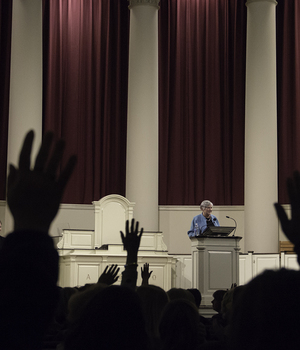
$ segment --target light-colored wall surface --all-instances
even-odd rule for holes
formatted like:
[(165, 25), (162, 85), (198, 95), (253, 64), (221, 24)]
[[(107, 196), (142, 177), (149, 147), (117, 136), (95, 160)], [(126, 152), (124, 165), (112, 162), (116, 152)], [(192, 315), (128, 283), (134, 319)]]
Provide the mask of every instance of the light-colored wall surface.
[[(169, 254), (191, 254), (191, 244), (187, 232), (190, 228), (193, 217), (201, 213), (199, 207), (200, 206), (160, 206), (159, 211), (159, 215), (160, 231), (162, 231), (164, 236), (164, 241), (168, 248)], [(235, 235), (237, 236), (244, 237), (244, 206), (213, 206), (213, 213), (218, 219), (221, 226), (236, 226), (233, 220), (226, 218), (228, 216), (235, 219), (237, 223), (237, 229)], [(243, 249), (243, 238), (240, 243), (242, 251)]]
[[(198, 206), (159, 206), (159, 229), (163, 234), (163, 239), (168, 249), (168, 253), (172, 255), (191, 254), (191, 244), (187, 234), (193, 217), (199, 214), (200, 210)], [(94, 208), (92, 204), (88, 205), (83, 205), (61, 204), (59, 212), (51, 226), (50, 233), (52, 236), (56, 236), (60, 233), (61, 229), (95, 230)], [(219, 221), (222, 226), (234, 226), (233, 220), (227, 219), (226, 216), (234, 218), (237, 222), (237, 226), (236, 235), (242, 237), (240, 243), (241, 249), (241, 253), (246, 253), (244, 250), (244, 206), (214, 206), (212, 214), (216, 215)], [(0, 201), (0, 219), (3, 223), (3, 227), (5, 227), (5, 201)], [(278, 237), (280, 241), (286, 241), (287, 239), (279, 227)], [(285, 205), (284, 207), (290, 216), (289, 205)], [(6, 232), (3, 230), (3, 236)], [(141, 226), (144, 226), (141, 221)]]
[(86, 204), (61, 204), (58, 214), (53, 222), (51, 226), (50, 231), (51, 236), (57, 236), (62, 229), (67, 229), (90, 230), (95, 230), (95, 224), (94, 207), (91, 203), (90, 205)]
[[(191, 244), (187, 232), (189, 230), (191, 222), (194, 216), (200, 214), (200, 210), (198, 206), (159, 206), (159, 229), (163, 234), (163, 239), (168, 249), (168, 253), (172, 255), (191, 254)], [(94, 221), (94, 208), (92, 204), (88, 205), (80, 205), (62, 204), (60, 210), (51, 227), (51, 235), (56, 236), (58, 232), (61, 228), (94, 230), (95, 226)], [(234, 218), (237, 223), (237, 229), (235, 235), (242, 237), (240, 243), (241, 253), (246, 253), (244, 249), (244, 206), (213, 206), (213, 213), (218, 219), (221, 226), (234, 226), (234, 221), (225, 217), (228, 216)], [(278, 241), (286, 241), (287, 239), (279, 227), (278, 236)], [(283, 206), (289, 214), (290, 210), (288, 205)], [(144, 223), (140, 222), (142, 228)]]

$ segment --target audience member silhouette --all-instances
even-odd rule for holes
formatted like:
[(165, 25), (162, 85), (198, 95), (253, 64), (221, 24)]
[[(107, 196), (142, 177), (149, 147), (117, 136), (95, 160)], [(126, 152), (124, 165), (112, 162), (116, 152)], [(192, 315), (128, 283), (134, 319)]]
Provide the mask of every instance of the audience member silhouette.
[(133, 219), (131, 222), (131, 229), (129, 229), (129, 221), (126, 222), (126, 235), (121, 231), (122, 240), (124, 247), (127, 251), (127, 258), (125, 268), (123, 272), (121, 286), (109, 286), (97, 292), (90, 298), (77, 319), (71, 327), (65, 341), (64, 350), (86, 350), (102, 349), (106, 350), (125, 349), (147, 349), (149, 344), (145, 326), (145, 322), (140, 299), (135, 291), (137, 272), (137, 255), (143, 228), (139, 234), (138, 225)]
[(206, 335), (206, 339), (208, 340), (211, 339), (211, 324), (210, 319), (206, 318), (200, 314), (200, 307), (202, 299), (202, 297), (201, 293), (198, 289), (194, 288), (187, 289), (187, 291), (191, 293), (194, 297), (194, 301), (199, 313), (200, 322), (205, 326)]
[(199, 349), (199, 346), (205, 342), (205, 327), (200, 321), (198, 310), (194, 303), (184, 299), (174, 299), (167, 304), (163, 311), (159, 327), (162, 346), (162, 350), (180, 350), (185, 349), (194, 350)]
[(74, 294), (78, 293), (77, 288), (66, 287), (64, 288), (59, 288), (59, 298), (58, 303), (56, 307), (52, 321), (47, 329), (46, 334), (43, 341), (43, 349), (56, 349), (58, 344), (62, 342), (65, 337), (65, 333), (67, 329), (68, 325), (67, 317), (69, 313), (68, 304), (69, 300)]
[(64, 340), (66, 332), (70, 324), (74, 323), (78, 319), (89, 300), (101, 290), (117, 281), (119, 269), (117, 265), (114, 264), (106, 267), (100, 276), (96, 284), (87, 284), (81, 287), (77, 287), (69, 288), (71, 287), (60, 288), (60, 295), (59, 302), (56, 309), (53, 320), (48, 328), (44, 342), (44, 348), (49, 349), (57, 349), (58, 344)]
[(122, 277), (121, 286), (127, 286), (134, 290), (136, 289), (137, 275), (137, 258), (140, 242), (143, 233), (143, 229), (142, 227), (139, 234), (139, 222), (135, 222), (133, 218), (129, 229), (129, 220), (126, 221), (126, 236), (122, 231), (120, 232), (124, 250), (127, 250), (127, 255), (125, 268), (122, 273)]
[(147, 349), (148, 342), (145, 327), (145, 323), (139, 298), (135, 291), (127, 287), (121, 286), (109, 286), (99, 292), (91, 299), (83, 310), (79, 318), (71, 328), (64, 345), (64, 350), (89, 350), (100, 349), (104, 350), (127, 349)]
[(227, 291), (225, 290), (216, 290), (213, 294), (213, 299), (211, 303), (212, 303), (213, 310), (214, 310), (219, 314), (221, 313), (222, 303), (223, 298)]
[(298, 263), (300, 266), (300, 175), (299, 171), (295, 171), (292, 178), (287, 178), (287, 188), (291, 206), (291, 219), (289, 219), (283, 207), (279, 203), (275, 203), (275, 208), (279, 219), (281, 224), (282, 229), (286, 236), (294, 245), (294, 251), (296, 252), (298, 259)]
[(277, 271), (266, 271), (249, 282), (244, 288), (236, 303), (234, 303), (232, 317), (230, 323), (230, 334), (231, 346), (233, 350), (246, 350), (250, 349), (261, 350), (270, 349), (274, 350), (285, 349), (300, 349), (299, 325), (300, 303), (299, 299), (300, 291), (300, 276), (298, 271), (282, 269)]
[[(300, 290), (300, 272), (285, 269), (264, 272), (246, 285), (231, 289), (222, 299), (222, 317), (226, 322), (223, 341), (217, 342), (205, 341), (205, 328), (199, 316), (201, 297), (200, 291), (171, 288), (166, 294), (161, 288), (149, 284), (150, 273), (148, 263), (141, 270), (143, 285), (136, 290), (138, 252), (143, 230), (135, 220), (127, 221), (125, 234), (121, 232), (123, 247), (127, 252), (125, 269), (122, 274), (121, 286), (112, 286), (118, 279), (119, 268), (115, 265), (106, 268), (96, 284), (77, 288), (57, 288), (58, 255), (48, 234), (50, 225), (57, 213), (64, 190), (76, 164), (76, 157), (70, 157), (60, 174), (56, 174), (64, 152), (64, 143), (60, 139), (55, 145), (54, 150), (50, 152), (53, 141), (53, 133), (46, 133), (32, 169), (30, 163), (34, 134), (31, 130), (26, 136), (20, 153), (18, 169), (11, 165), (8, 180), (7, 202), (14, 218), (14, 231), (5, 238), (0, 256), (0, 349), (11, 350), (20, 349), (40, 350), (43, 345), (54, 348), (66, 333), (65, 341), (59, 345), (66, 350), (160, 349), (164, 350), (223, 349), (227, 347), (233, 350), (300, 349), (300, 339), (298, 335), (300, 308), (299, 296)], [(296, 171), (287, 183), (292, 212), (290, 220), (283, 207), (276, 202), (275, 207), (284, 233), (294, 245), (300, 263), (300, 173)], [(214, 295), (213, 307), (219, 314), (221, 295), (226, 291), (216, 291)], [(229, 328), (229, 338), (226, 332)]]
[(151, 349), (155, 350), (160, 348), (159, 329), (158, 330), (159, 322), (161, 317), (162, 311), (165, 306), (169, 301), (167, 293), (161, 288), (157, 286), (153, 285), (143, 285), (137, 288), (137, 293), (140, 298), (146, 325), (146, 329), (150, 344)]
[(73, 171), (76, 161), (76, 157), (72, 156), (57, 177), (56, 172), (63, 155), (64, 143), (61, 139), (56, 144), (50, 157), (50, 153), (53, 137), (52, 133), (46, 133), (35, 161), (34, 168), (30, 170), (30, 158), (34, 134), (31, 130), (26, 136), (19, 157), (19, 169), (10, 164), (8, 180), (7, 202), (14, 220), (14, 231), (5, 238), (0, 257), (0, 327), (1, 331), (0, 342), (0, 348), (8, 350), (13, 349), (27, 349), (33, 350), (41, 348), (44, 333), (53, 315), (59, 296), (59, 291), (57, 286), (58, 270), (58, 254), (54, 248), (52, 238), (48, 235), (49, 227), (57, 213), (64, 189)]
[[(277, 271), (266, 271), (249, 282), (242, 290), (234, 301), (232, 317), (230, 321), (230, 345), (233, 350), (237, 349), (241, 350), (284, 349), (300, 349), (299, 325), (300, 305), (299, 299), (300, 287), (300, 271), (282, 269)], [(287, 179), (287, 187), (291, 205), (291, 219), (289, 219), (284, 209), (280, 204), (276, 203), (275, 206), (282, 228), (287, 237), (295, 246), (295, 250), (298, 256), (298, 262), (300, 262), (300, 225), (300, 173), (295, 171), (292, 178)]]
[(191, 293), (194, 297), (195, 304), (198, 309), (199, 309), (201, 304), (202, 298), (201, 292), (197, 289), (195, 288), (191, 288), (186, 290)]
[(141, 271), (142, 285), (145, 286), (149, 285), (149, 280), (153, 271), (149, 271), (149, 265), (150, 264), (146, 263), (142, 266), (144, 267), (141, 267)]
[(188, 290), (181, 288), (171, 288), (171, 289), (167, 291), (168, 296), (170, 300), (170, 301), (178, 299), (182, 299), (187, 300), (194, 304), (195, 306), (195, 299), (192, 293), (191, 294)]
[[(0, 237), (0, 251), (2, 247), (3, 246), (4, 240), (5, 239), (1, 234)], [(0, 233), (2, 230), (2, 222), (0, 219)]]

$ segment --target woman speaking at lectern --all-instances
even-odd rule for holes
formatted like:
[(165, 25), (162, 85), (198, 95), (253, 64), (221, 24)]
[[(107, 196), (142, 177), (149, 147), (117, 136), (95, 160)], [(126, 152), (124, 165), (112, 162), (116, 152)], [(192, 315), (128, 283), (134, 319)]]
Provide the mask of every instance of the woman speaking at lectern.
[(200, 205), (200, 209), (202, 212), (201, 214), (194, 217), (191, 224), (190, 230), (188, 231), (188, 235), (190, 238), (193, 237), (198, 236), (203, 234), (207, 227), (208, 226), (220, 226), (220, 225), (215, 215), (210, 214), (212, 213), (213, 203), (208, 200), (204, 200)]

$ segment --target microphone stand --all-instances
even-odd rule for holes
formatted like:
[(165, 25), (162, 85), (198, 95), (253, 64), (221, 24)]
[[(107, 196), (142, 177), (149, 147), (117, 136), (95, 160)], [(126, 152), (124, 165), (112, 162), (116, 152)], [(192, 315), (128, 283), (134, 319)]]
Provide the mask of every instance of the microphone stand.
[(235, 219), (228, 216), (225, 217), (232, 220), (235, 222), (235, 228), (233, 233), (232, 236), (235, 236), (235, 234), (237, 227), (237, 223)]

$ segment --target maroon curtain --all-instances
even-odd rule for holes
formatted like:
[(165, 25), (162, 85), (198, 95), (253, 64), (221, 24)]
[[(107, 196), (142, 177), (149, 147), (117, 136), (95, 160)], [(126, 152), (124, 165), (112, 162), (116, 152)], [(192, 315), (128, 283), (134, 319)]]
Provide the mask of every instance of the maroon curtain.
[(201, 0), (197, 1), (165, 0), (160, 2), (159, 21), (159, 71), (160, 154), (159, 165), (160, 169), (159, 200), (160, 205), (194, 205), (205, 199), (209, 199), (216, 205), (242, 205), (244, 201), (244, 163), (245, 75), (246, 25), (246, 7), (244, 1), (236, 0)]
[(8, 130), (9, 102), (10, 74), (11, 40), (12, 11), (12, 0), (0, 1), (0, 200), (6, 200), (6, 184), (7, 162), (7, 152)]
[(63, 202), (70, 203), (89, 203), (111, 193), (125, 195), (127, 102), (128, 68), (129, 13), (127, 1), (111, 0), (44, 0), (44, 80), (43, 103), (44, 131), (53, 130), (59, 137), (63, 137), (67, 142), (66, 157), (74, 153), (78, 155), (78, 162), (77, 167), (64, 196)]
[(279, 203), (289, 203), (286, 187), (286, 179), (291, 176), (294, 170), (300, 170), (300, 72), (300, 4), (298, 0), (290, 0), (288, 1), (278, 1), (277, 10), (277, 84), (278, 114), (278, 171)]

